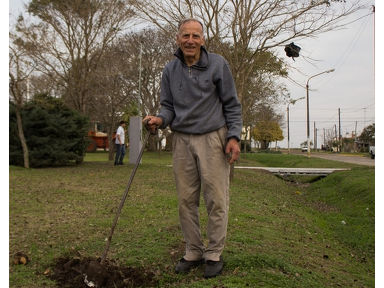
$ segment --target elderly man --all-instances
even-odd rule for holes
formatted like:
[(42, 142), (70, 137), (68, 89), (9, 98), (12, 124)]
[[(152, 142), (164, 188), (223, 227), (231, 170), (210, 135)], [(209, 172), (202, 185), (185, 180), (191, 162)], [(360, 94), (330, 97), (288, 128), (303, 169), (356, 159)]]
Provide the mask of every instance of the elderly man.
[[(175, 54), (176, 58), (167, 64), (163, 71), (160, 100), (161, 108), (158, 116), (147, 116), (143, 119), (152, 127), (166, 128), (169, 124), (174, 133), (173, 142), (173, 167), (179, 203), (179, 215), (181, 227), (186, 244), (185, 254), (175, 267), (176, 273), (187, 273), (193, 268), (205, 262), (205, 278), (215, 277), (221, 273), (223, 268), (223, 260), (221, 255), (224, 248), (227, 230), (229, 203), (229, 183), (230, 165), (238, 159), (240, 152), (239, 143), (242, 126), (241, 109), (234, 83), (227, 61), (219, 55), (207, 52), (204, 46), (203, 24), (195, 19), (186, 19), (179, 24), (179, 28), (176, 38), (178, 49)], [(204, 246), (200, 231), (199, 212), (200, 191), (202, 191), (208, 215), (207, 233), (208, 245)]]

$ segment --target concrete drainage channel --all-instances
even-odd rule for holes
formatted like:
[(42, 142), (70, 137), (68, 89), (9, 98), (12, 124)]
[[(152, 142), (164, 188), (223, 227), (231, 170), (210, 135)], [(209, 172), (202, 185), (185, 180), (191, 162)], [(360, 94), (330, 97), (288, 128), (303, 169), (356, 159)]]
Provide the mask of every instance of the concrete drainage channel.
[(351, 170), (350, 168), (295, 168), (273, 167), (253, 167), (239, 166), (235, 166), (236, 169), (241, 169), (260, 170), (267, 171), (275, 175), (285, 181), (297, 185), (308, 185), (319, 180), (336, 171), (340, 171)]
[(319, 176), (326, 176), (336, 171), (340, 171), (351, 170), (350, 168), (295, 168), (273, 167), (255, 167), (239, 166), (235, 166), (235, 169), (242, 169), (261, 170), (265, 170), (270, 172), (276, 175), (284, 176), (291, 175), (298, 175)]

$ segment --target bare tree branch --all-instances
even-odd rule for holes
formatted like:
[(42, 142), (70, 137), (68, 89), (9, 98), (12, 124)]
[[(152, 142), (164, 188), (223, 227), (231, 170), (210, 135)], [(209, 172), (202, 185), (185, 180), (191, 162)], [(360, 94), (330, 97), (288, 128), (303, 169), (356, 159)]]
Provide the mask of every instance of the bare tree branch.
[(17, 29), (20, 39), (20, 48), (23, 48), (38, 65), (37, 69), (46, 75), (54, 73), (66, 86), (65, 100), (76, 110), (86, 113), (92, 100), (92, 95), (89, 91), (90, 79), (97, 67), (101, 57), (106, 49), (122, 31), (127, 25), (131, 19), (133, 12), (127, 1), (119, 0), (76, 0), (60, 1), (52, 0), (48, 1), (38, 0), (32, 0), (28, 7), (28, 11), (40, 21), (28, 25), (23, 21), (18, 22)]

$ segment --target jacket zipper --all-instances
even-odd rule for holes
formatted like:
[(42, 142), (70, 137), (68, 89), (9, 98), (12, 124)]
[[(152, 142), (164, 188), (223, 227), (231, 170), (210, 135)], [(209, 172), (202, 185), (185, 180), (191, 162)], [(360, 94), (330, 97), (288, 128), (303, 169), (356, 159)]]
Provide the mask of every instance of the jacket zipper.
[(192, 77), (192, 72), (191, 67), (188, 67), (189, 75), (189, 77)]

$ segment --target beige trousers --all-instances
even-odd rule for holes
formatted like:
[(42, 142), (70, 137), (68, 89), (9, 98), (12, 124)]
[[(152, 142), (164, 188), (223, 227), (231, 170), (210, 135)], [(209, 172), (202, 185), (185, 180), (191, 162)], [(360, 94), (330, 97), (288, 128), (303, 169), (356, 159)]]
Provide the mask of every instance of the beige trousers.
[[(225, 151), (227, 128), (223, 127), (216, 131), (201, 135), (196, 135), (186, 134), (175, 132), (173, 139), (173, 166), (179, 205), (179, 215), (181, 227), (186, 244), (186, 250), (184, 258), (189, 261), (198, 260), (202, 258), (206, 260), (218, 261), (224, 248), (227, 230), (229, 203), (229, 180), (230, 166), (227, 161), (225, 155)], [(207, 230), (208, 244), (206, 248), (203, 243), (200, 230), (199, 215), (200, 191), (202, 191), (208, 216)]]

